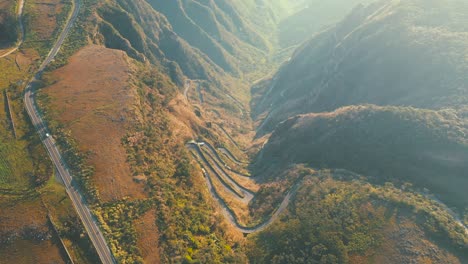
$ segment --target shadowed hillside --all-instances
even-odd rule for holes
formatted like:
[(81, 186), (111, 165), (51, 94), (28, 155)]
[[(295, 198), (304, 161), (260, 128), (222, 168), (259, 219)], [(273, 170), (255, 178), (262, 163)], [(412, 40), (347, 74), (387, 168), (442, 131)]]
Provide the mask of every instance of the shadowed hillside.
[(288, 17), (279, 24), (279, 42), (282, 47), (287, 47), (293, 45), (297, 45), (311, 36), (327, 28), (332, 26), (339, 21), (351, 11), (355, 7), (360, 4), (365, 4), (377, 1), (375, 0), (350, 0), (346, 1), (336, 0), (323, 1), (317, 0), (309, 0), (304, 2), (305, 8)]
[(17, 38), (17, 20), (15, 10), (15, 3), (10, 1), (0, 1), (0, 50), (4, 46), (10, 43), (15, 41)]
[(256, 103), (255, 113), (270, 112), (260, 128), (270, 132), (278, 122), (297, 114), (312, 112), (331, 111), (342, 106), (367, 103), (382, 105), (391, 105), (412, 106), (420, 108), (439, 109), (450, 107), (457, 109), (468, 103), (468, 74), (468, 62), (466, 54), (468, 40), (466, 19), (468, 15), (468, 5), (460, 1), (413, 1), (384, 1), (365, 7), (357, 8), (335, 27), (316, 35), (297, 50), (290, 62), (283, 66), (276, 76), (265, 89), (266, 96)]
[(411, 108), (365, 106), (355, 106), (342, 108), (330, 113), (310, 114), (294, 117), (280, 124), (271, 136), (258, 161), (259, 170), (271, 168), (271, 164), (285, 165), (293, 163), (306, 163), (318, 168), (342, 168), (362, 174), (374, 176), (381, 182), (394, 179), (415, 182), (443, 196), (452, 203), (462, 207), (467, 206), (468, 197), (465, 190), (468, 183), (466, 172), (468, 171), (468, 143), (466, 135), (468, 134), (468, 120), (459, 116), (453, 111), (448, 110), (440, 111), (423, 110)]

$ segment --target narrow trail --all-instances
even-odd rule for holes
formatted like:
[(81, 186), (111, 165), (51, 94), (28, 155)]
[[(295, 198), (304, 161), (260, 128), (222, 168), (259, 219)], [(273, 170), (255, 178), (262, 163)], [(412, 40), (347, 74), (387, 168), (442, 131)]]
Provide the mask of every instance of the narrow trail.
[(219, 150), (231, 160), (235, 163), (239, 165), (248, 165), (248, 163), (246, 162), (241, 161), (236, 158), (228, 149), (222, 147), (217, 149)]
[[(217, 159), (219, 163), (224, 165), (224, 168), (237, 175), (240, 177), (245, 178), (251, 179), (255, 178), (251, 176), (243, 173), (230, 167), (226, 164), (212, 145), (206, 142), (204, 142), (205, 145)], [(218, 148), (218, 150), (224, 154), (229, 160), (238, 165), (247, 165), (250, 163), (239, 161), (228, 149), (224, 148)], [(229, 155), (228, 155), (224, 153), (229, 153)]]
[(17, 11), (18, 25), (19, 23), (20, 32), (20, 36), (19, 40), (14, 47), (10, 48), (11, 49), (2, 54), (0, 54), (0, 58), (2, 58), (8, 56), (18, 50), (21, 45), (23, 44), (25, 36), (25, 33), (23, 23), (23, 19), (22, 21), (23, 16), (24, 2), (26, 0), (19, 0)]
[(453, 211), (453, 210), (440, 200), (434, 195), (422, 194), (425, 197), (430, 200), (431, 200), (439, 205), (451, 215), (456, 223), (463, 229), (466, 235), (468, 235), (468, 228), (458, 214)]
[(245, 112), (243, 104), (238, 100), (232, 96), (228, 94), (227, 95), (234, 103), (239, 110), (240, 113), (242, 117), (246, 117), (245, 114)]
[[(219, 192), (214, 185), (212, 177), (215, 177), (220, 180), (223, 178), (219, 173), (219, 171), (225, 175), (225, 177), (229, 178), (232, 184), (244, 191), (245, 197), (243, 198), (237, 195), (237, 199), (243, 202), (253, 200), (255, 193), (243, 187), (230, 177), (227, 172), (222, 169), (220, 164), (216, 160), (217, 158), (220, 163), (222, 161), (213, 147), (205, 142), (192, 142), (187, 145), (187, 147), (193, 150), (192, 154), (199, 163), (202, 168), (202, 172), (205, 178), (208, 188), (213, 199), (217, 201), (222, 210), (223, 214), (229, 223), (242, 233), (248, 234), (260, 231), (264, 229), (274, 222), (287, 207), (289, 204), (293, 196), (297, 191), (302, 181), (297, 182), (286, 195), (280, 205), (276, 209), (270, 218), (259, 224), (251, 227), (240, 224), (237, 219), (234, 212), (230, 208), (225, 201), (220, 195)], [(199, 145), (205, 146), (214, 153), (210, 159), (214, 165), (218, 167), (217, 171), (204, 155)], [(224, 181), (222, 185), (225, 190), (233, 194), (232, 186), (231, 186)], [(212, 173), (216, 176), (211, 176)]]

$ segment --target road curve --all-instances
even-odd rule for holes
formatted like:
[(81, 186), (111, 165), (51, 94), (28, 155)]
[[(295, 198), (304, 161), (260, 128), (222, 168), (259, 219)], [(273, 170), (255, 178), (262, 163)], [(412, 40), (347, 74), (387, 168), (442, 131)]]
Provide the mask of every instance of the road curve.
[(210, 166), (214, 167), (215, 168), (215, 172), (221, 176), (224, 180), (225, 182), (231, 186), (232, 186), (241, 193), (243, 197), (244, 197), (243, 202), (248, 203), (254, 198), (255, 193), (247, 188), (246, 188), (239, 184), (226, 172), (220, 162), (221, 161), (214, 158), (212, 154), (208, 152), (204, 153), (205, 158), (207, 157), (209, 158), (205, 160), (207, 161), (211, 161)]
[[(239, 223), (234, 213), (219, 194), (213, 184), (211, 178), (208, 173), (205, 167), (200, 162), (200, 164), (204, 170), (202, 172), (206, 181), (209, 191), (214, 200), (216, 200), (221, 209), (223, 214), (228, 222), (237, 230), (245, 234), (249, 234), (261, 231), (268, 227), (272, 223), (276, 220), (287, 207), (289, 204), (293, 195), (296, 193), (299, 186), (302, 181), (300, 181), (294, 185), (292, 189), (288, 192), (281, 203), (271, 216), (270, 218), (263, 222), (255, 226), (251, 227), (244, 226)], [(195, 159), (196, 159), (196, 155), (192, 153)]]
[(188, 144), (187, 147), (194, 150), (197, 157), (205, 164), (204, 168), (213, 173), (220, 182), (228, 192), (235, 198), (247, 204), (252, 198), (254, 196), (247, 192), (245, 192), (241, 189), (236, 187), (235, 185), (222, 175), (218, 172), (220, 168), (215, 164), (214, 166), (210, 163), (198, 144)]
[(87, 205), (84, 198), (72, 183), (72, 178), (62, 157), (55, 143), (54, 139), (50, 136), (46, 136), (47, 128), (39, 112), (35, 102), (35, 90), (33, 85), (40, 77), (45, 68), (53, 59), (57, 54), (72, 26), (78, 16), (81, 4), (81, 0), (75, 0), (72, 13), (67, 21), (65, 26), (54, 45), (34, 76), (28, 83), (25, 88), (24, 101), (25, 107), (33, 125), (37, 131), (41, 140), (48, 152), (50, 157), (56, 168), (56, 171), (65, 185), (66, 191), (70, 198), (98, 254), (103, 264), (112, 264), (116, 262), (111, 252), (103, 235), (98, 226), (97, 220), (94, 218)]
[[(227, 174), (226, 171), (227, 170), (231, 172), (231, 173), (243, 178), (249, 179), (253, 179), (255, 178), (251, 176), (240, 172), (228, 166), (221, 158), (218, 153), (219, 152), (216, 152), (212, 146), (208, 144), (205, 144), (209, 147), (207, 148), (213, 155), (209, 154), (213, 157), (214, 162), (216, 162), (220, 168), (221, 166), (225, 174)], [(232, 159), (231, 161), (232, 161), (235, 163)], [(228, 177), (232, 178), (231, 176)]]
[[(203, 168), (202, 172), (205, 178), (209, 191), (213, 198), (218, 203), (222, 210), (223, 214), (229, 223), (236, 229), (241, 232), (245, 234), (255, 233), (264, 229), (274, 222), (287, 207), (288, 206), (292, 196), (295, 194), (302, 181), (298, 181), (291, 189), (284, 198), (281, 203), (271, 216), (270, 218), (259, 224), (252, 227), (245, 226), (240, 224), (237, 219), (234, 212), (231, 210), (224, 200), (219, 194), (215, 187), (209, 174), (211, 172), (217, 175), (216, 171), (211, 169), (212, 166), (209, 164), (207, 160), (194, 153), (191, 153), (194, 157), (199, 163), (202, 168)], [(199, 144), (194, 142), (188, 144), (188, 148), (189, 147), (195, 150), (199, 149)]]
[(20, 38), (19, 40), (14, 47), (13, 47), (8, 51), (3, 54), (0, 55), (0, 58), (6, 57), (7, 56), (18, 50), (19, 48), (22, 44), (24, 42), (25, 34), (22, 18), (23, 11), (24, 7), (24, 1), (26, 0), (19, 0), (18, 6), (17, 15), (20, 31)]

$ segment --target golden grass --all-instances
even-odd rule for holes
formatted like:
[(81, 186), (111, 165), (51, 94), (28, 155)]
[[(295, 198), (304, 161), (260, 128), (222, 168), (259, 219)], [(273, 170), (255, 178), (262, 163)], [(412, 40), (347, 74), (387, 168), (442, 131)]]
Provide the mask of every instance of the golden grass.
[(138, 219), (134, 221), (135, 228), (137, 232), (138, 241), (137, 245), (140, 250), (145, 263), (161, 263), (159, 252), (159, 241), (158, 228), (156, 225), (156, 212), (153, 208)]
[(92, 45), (84, 48), (72, 57), (68, 65), (53, 72), (51, 77), (59, 81), (44, 90), (51, 100), (50, 106), (53, 113), (59, 113), (56, 117), (59, 122), (65, 125), (66, 129), (71, 131), (72, 137), (76, 139), (81, 151), (90, 153), (90, 162), (95, 168), (94, 179), (103, 202), (117, 200), (127, 197), (138, 199), (145, 197), (143, 187), (133, 181), (130, 167), (126, 161), (126, 151), (121, 141), (128, 129), (134, 125), (135, 109), (138, 105), (136, 91), (129, 83), (131, 71), (126, 55), (120, 51), (108, 49), (100, 46)]
[[(414, 258), (417, 263), (442, 263), (440, 262), (434, 262), (434, 257), (428, 257), (432, 254), (429, 250), (436, 249), (438, 257), (446, 263), (457, 263), (461, 264), (459, 260), (450, 252), (440, 247), (434, 242), (429, 240), (427, 236), (421, 228), (421, 226), (415, 222), (415, 219), (408, 214), (402, 213), (394, 213), (389, 216), (389, 220), (382, 230), (383, 236), (383, 243), (378, 247), (369, 252), (363, 257), (352, 256), (350, 259), (350, 263), (363, 263), (359, 262), (364, 258), (371, 263), (394, 263), (402, 260), (401, 257), (406, 255), (406, 258)], [(412, 245), (410, 251), (416, 251), (420, 252), (420, 256), (409, 255), (405, 250), (401, 251), (404, 247), (401, 245), (403, 241), (407, 241), (407, 243)], [(387, 213), (385, 208), (378, 208), (381, 214)]]
[[(39, 40), (50, 40), (53, 36), (54, 31), (58, 25), (56, 20), (57, 16), (63, 12), (64, 4), (66, 2), (59, 0), (31, 0), (25, 2), (25, 15), (30, 16), (31, 22), (27, 24), (27, 32), (33, 33), (35, 37)], [(28, 41), (28, 36), (26, 36), (26, 41)]]

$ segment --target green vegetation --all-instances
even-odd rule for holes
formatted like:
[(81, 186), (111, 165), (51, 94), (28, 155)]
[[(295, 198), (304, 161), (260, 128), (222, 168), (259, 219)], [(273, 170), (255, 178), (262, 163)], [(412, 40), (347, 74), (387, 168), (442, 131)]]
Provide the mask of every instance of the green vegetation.
[[(25, 40), (21, 48), (24, 50), (34, 50), (42, 57), (47, 55), (55, 41), (57, 36), (62, 30), (66, 20), (67, 20), (71, 9), (71, 2), (65, 1), (67, 2), (56, 1), (47, 6), (41, 6), (41, 4), (34, 1), (25, 1), (24, 8), (23, 22), (25, 30)], [(53, 13), (55, 20), (48, 21), (45, 17), (46, 15), (41, 8), (45, 8), (50, 9)], [(56, 14), (55, 11), (59, 11)]]
[(269, 166), (273, 160), (279, 164), (298, 163), (307, 163), (319, 168), (342, 168), (366, 175), (375, 176), (376, 181), (410, 181), (420, 186), (428, 188), (462, 210), (467, 206), (468, 198), (464, 187), (468, 184), (466, 176), (468, 155), (467, 128), (467, 120), (458, 116), (456, 112), (448, 110), (436, 111), (397, 107), (380, 107), (368, 105), (342, 108), (330, 113), (302, 115), (284, 122), (276, 130), (265, 147), (263, 160), (259, 161), (258, 171)]
[[(359, 177), (344, 171), (319, 171), (306, 177), (303, 185), (297, 194), (293, 204), (289, 208), (289, 212), (265, 231), (260, 232), (252, 237), (247, 248), (250, 261), (257, 263), (347, 263), (352, 262), (353, 256), (365, 256), (360, 261), (369, 260), (378, 255), (386, 254), (389, 259), (395, 256), (378, 247), (391, 240), (391, 232), (400, 232), (396, 226), (395, 220), (412, 222), (423, 227), (430, 240), (441, 239), (452, 246), (460, 257), (466, 258), (466, 246), (468, 242), (468, 238), (464, 231), (445, 210), (435, 203), (424, 199), (421, 195), (395, 188), (392, 184), (377, 186), (367, 183), (365, 178)], [(416, 252), (423, 252), (427, 250), (416, 241), (423, 237), (407, 237), (414, 247), (411, 251)], [(402, 252), (402, 256), (411, 259), (413, 255)], [(429, 253), (430, 257), (436, 257), (440, 253)]]
[[(122, 140), (128, 150), (128, 159), (131, 165), (134, 176), (143, 175), (147, 178), (146, 188), (157, 212), (157, 225), (159, 229), (161, 253), (164, 262), (179, 261), (209, 263), (231, 262), (242, 259), (239, 246), (227, 242), (225, 234), (221, 231), (219, 218), (212, 216), (213, 207), (206, 203), (207, 195), (202, 194), (203, 186), (203, 179), (192, 176), (193, 170), (182, 140), (173, 137), (164, 104), (164, 99), (174, 94), (175, 86), (165, 77), (155, 71), (141, 70), (142, 77), (136, 78), (136, 82), (142, 102), (151, 107), (142, 109), (141, 115), (144, 119), (143, 123), (136, 127)], [(127, 252), (132, 252), (132, 247), (126, 247)]]
[(18, 36), (18, 28), (17, 26), (18, 22), (16, 17), (14, 13), (13, 14), (9, 14), (5, 12), (3, 11), (4, 10), (0, 11), (0, 43), (2, 47), (5, 43), (8, 44), (13, 43), (17, 40)]
[[(69, 250), (74, 253), (78, 251), (85, 252), (80, 259), (86, 260), (91, 253), (89, 249), (89, 239), (83, 235), (85, 231), (81, 231), (75, 236), (70, 236), (68, 232), (62, 228), (70, 219), (76, 217), (72, 206), (63, 188), (53, 176), (53, 167), (43, 146), (24, 111), (21, 101), (23, 94), (18, 86), (12, 84), (8, 90), (10, 97), (13, 115), (18, 136), (14, 138), (3, 107), (1, 113), (2, 119), (0, 133), (0, 196), (2, 200), (0, 204), (2, 214), (0, 222), (11, 223), (7, 226), (2, 226), (0, 234), (2, 238), (0, 242), (2, 246), (11, 243), (18, 243), (23, 240), (32, 243), (25, 250), (30, 250), (35, 246), (41, 247), (49, 243), (51, 239), (55, 240), (46, 219), (48, 213), (56, 219), (63, 238), (73, 238)], [(83, 230), (82, 225), (78, 221), (73, 228), (77, 230)], [(61, 258), (58, 256), (49, 256), (43, 255), (39, 260), (49, 259), (53, 257)], [(4, 257), (14, 256), (10, 251)], [(16, 222), (11, 224), (12, 219)]]
[[(70, 217), (75, 216), (72, 206), (67, 199), (67, 195), (59, 183), (55, 182), (53, 167), (43, 146), (30, 122), (23, 105), (23, 86), (36, 65), (30, 63), (35, 60), (40, 61), (36, 54), (45, 55), (59, 30), (70, 9), (68, 3), (60, 4), (51, 3), (45, 7), (52, 9), (59, 5), (61, 12), (52, 15), (57, 18), (51, 22), (41, 20), (44, 14), (39, 11), (33, 1), (25, 1), (24, 22), (26, 33), (26, 41), (21, 48), (23, 52), (19, 55), (14, 54), (6, 58), (0, 59), (0, 88), (1, 92), (0, 113), (0, 190), (2, 218), (1, 237), (2, 249), (6, 244), (21, 245), (27, 260), (36, 249), (47, 248), (55, 252), (34, 255), (36, 262), (44, 262), (54, 259), (61, 259), (55, 244), (51, 244), (56, 238), (45, 219), (48, 214), (57, 219), (60, 227)], [(10, 96), (11, 114), (14, 119), (17, 137), (13, 137), (10, 118), (6, 110), (4, 94), (5, 88)], [(76, 246), (81, 247), (78, 241), (88, 239), (80, 232), (77, 239), (70, 243), (71, 251), (76, 252)], [(9, 261), (15, 261), (11, 257), (15, 256), (16, 249), (10, 252), (2, 252), (2, 259)], [(75, 229), (83, 229), (79, 222), (75, 224)], [(8, 27), (17, 30), (17, 24)], [(2, 34), (7, 31), (1, 30)]]
[[(467, 198), (465, 191), (468, 153), (465, 88), (466, 63), (464, 57), (465, 29), (457, 16), (440, 27), (434, 27), (427, 21), (428, 17), (415, 3), (395, 8), (395, 17), (383, 12), (367, 20), (377, 7), (359, 8), (335, 28), (318, 35), (299, 49), (289, 63), (280, 70), (275, 87), (255, 114), (274, 108), (267, 129), (275, 127), (281, 120), (303, 112), (332, 110), (343, 105), (364, 103), (409, 105), (446, 110), (422, 110), (413, 108), (364, 106), (340, 109), (333, 113), (299, 116), (282, 123), (274, 132), (254, 168), (261, 188), (250, 206), (250, 218), (260, 221), (271, 215), (289, 189), (299, 181), (304, 181), (285, 215), (266, 230), (248, 238), (248, 245), (227, 226), (206, 189), (205, 180), (192, 164), (184, 140), (193, 135), (224, 145), (209, 129), (213, 129), (213, 120), (204, 120), (210, 111), (215, 112), (233, 134), (247, 132), (248, 123), (236, 132), (227, 116), (237, 116), (250, 97), (245, 80), (256, 79), (289, 55), (290, 49), (279, 50), (278, 59), (268, 58), (278, 46), (294, 44), (334, 18), (323, 12), (322, 24), (310, 23), (310, 8), (302, 11), (294, 18), (283, 20), (279, 44), (273, 39), (277, 25), (288, 13), (309, 1), (181, 1), (84, 0), (77, 22), (48, 71), (64, 66), (71, 55), (91, 43), (125, 51), (133, 59), (128, 59), (131, 81), (127, 84), (129, 96), (136, 95), (136, 102), (124, 111), (134, 115), (121, 139), (135, 184), (145, 187), (138, 199), (126, 198), (101, 201), (94, 180), (94, 169), (89, 158), (97, 153), (82, 153), (79, 146), (50, 107), (50, 99), (40, 92), (39, 105), (77, 183), (81, 188), (101, 224), (115, 257), (122, 263), (143, 263), (145, 255), (137, 220), (149, 215), (157, 228), (158, 245), (154, 247), (164, 263), (246, 263), (249, 258), (252, 263), (359, 263), (382, 254), (389, 243), (407, 241), (416, 244), (414, 252), (423, 252), (430, 259), (443, 259), (451, 253), (466, 259), (467, 236), (444, 208), (412, 190), (405, 182), (412, 181), (418, 187), (428, 187), (465, 211)], [(69, 244), (78, 262), (97, 262), (97, 257), (63, 189), (53, 180), (53, 167), (26, 117), (21, 104), (22, 90), (12, 85), (11, 90), (14, 112), (20, 135), (14, 142), (5, 117), (0, 134), (0, 196), (9, 198), (0, 204), (4, 208), (11, 207), (14, 202), (25, 203), (53, 214), (61, 237)], [(45, 55), (71, 9), (70, 2), (60, 2), (59, 14), (46, 14), (57, 19), (43, 19), (42, 5), (29, 3), (26, 7), (27, 40), (23, 49)], [(176, 96), (187, 78), (199, 84), (207, 102), (197, 108), (198, 120), (173, 120), (192, 110)], [(321, 168), (343, 168), (372, 176), (367, 179), (342, 172), (312, 171), (303, 166), (296, 170), (285, 170), (298, 162)], [(0, 62), (2, 73), (0, 84), (8, 84), (7, 73), (19, 79), (26, 75), (26, 70), (17, 70), (12, 60)], [(399, 226), (401, 222), (410, 225), (413, 237), (405, 237)], [(38, 20), (49, 21), (47, 34), (40, 34)], [(435, 5), (442, 19), (452, 10)], [(407, 12), (409, 17), (396, 22), (397, 31), (390, 22)], [(417, 57), (407, 65), (407, 54), (400, 54), (403, 49)], [(46, 74), (40, 85), (47, 86), (53, 83)], [(382, 40), (389, 44), (388, 50), (381, 50)], [(414, 75), (398, 78), (414, 68)], [(228, 98), (226, 94), (240, 98), (242, 103)], [(248, 119), (248, 108), (245, 112), (241, 119)], [(402, 236), (397, 238), (390, 236), (392, 232)], [(431, 60), (441, 66), (432, 67)]]
[(110, 247), (118, 263), (143, 263), (143, 260), (140, 256), (141, 253), (136, 245), (137, 243), (136, 231), (133, 225), (133, 221), (141, 216), (153, 205), (150, 199), (149, 201), (135, 202), (120, 201), (115, 203), (105, 204), (94, 211), (102, 225), (102, 227), (110, 244)]
[[(131, 166), (133, 176), (144, 176), (145, 189), (148, 196), (146, 200), (134, 200), (126, 199), (105, 203), (101, 203), (93, 181), (93, 169), (89, 164), (86, 153), (81, 153), (76, 143), (67, 131), (57, 122), (56, 113), (51, 112), (47, 107), (50, 103), (44, 93), (40, 93), (40, 106), (47, 118), (49, 127), (60, 146), (75, 179), (80, 185), (104, 229), (112, 250), (118, 260), (124, 263), (142, 263), (141, 251), (136, 244), (138, 239), (133, 221), (151, 209), (155, 208), (159, 237), (159, 245), (162, 259), (166, 262), (183, 260), (204, 263), (242, 261), (242, 249), (240, 245), (228, 241), (228, 237), (220, 226), (221, 218), (213, 216), (213, 206), (206, 203), (207, 195), (203, 194), (203, 179), (192, 176), (193, 171), (182, 139), (173, 136), (166, 108), (170, 100), (176, 95), (177, 89), (168, 76), (162, 73), (159, 69), (133, 61), (137, 70), (132, 77), (131, 85), (136, 88), (141, 107), (135, 114), (141, 118), (127, 133), (122, 142), (127, 149), (128, 161)], [(43, 80), (50, 84), (54, 80)]]
[[(91, 25), (87, 24), (89, 20), (93, 14), (94, 7), (98, 1), (95, 0), (81, 0), (82, 4), (78, 17), (71, 30), (69, 34), (65, 40), (59, 52), (55, 58), (54, 61), (49, 64), (46, 71), (51, 71), (55, 69), (59, 68), (67, 64), (68, 58), (76, 52), (81, 48), (88, 44), (88, 40), (87, 38), (91, 29)], [(62, 23), (66, 22), (62, 18)]]
[[(169, 3), (164, 1), (156, 0), (148, 2), (157, 10), (165, 15), (171, 24), (175, 32), (183, 38), (191, 45), (199, 49), (203, 52), (214, 62), (226, 71), (236, 75), (238, 74), (240, 65), (253, 65), (262, 52), (268, 49), (268, 43), (258, 32), (252, 29), (246, 12), (242, 18), (238, 11), (244, 3), (235, 3), (223, 0), (215, 2), (207, 2), (203, 3), (197, 2), (173, 1)], [(251, 4), (244, 11), (254, 12), (258, 7)], [(263, 18), (258, 17), (259, 22)], [(268, 17), (268, 13), (263, 15)]]

